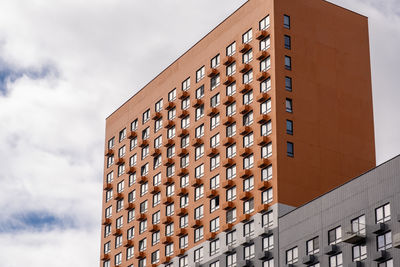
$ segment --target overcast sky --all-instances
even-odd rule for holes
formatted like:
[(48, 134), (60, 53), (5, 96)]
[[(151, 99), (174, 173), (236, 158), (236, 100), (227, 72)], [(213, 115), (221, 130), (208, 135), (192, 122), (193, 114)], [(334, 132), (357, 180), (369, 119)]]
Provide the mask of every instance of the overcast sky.
[[(245, 0), (145, 0), (1, 0), (0, 6), (0, 207), (2, 211), (0, 221), (1, 267), (30, 267), (98, 266), (100, 245), (101, 193), (105, 118), (119, 106), (242, 4)], [(331, 0), (335, 3), (368, 16), (370, 27), (376, 142), (378, 164), (400, 153), (400, 114), (398, 77), (400, 58), (400, 2), (396, 0)]]

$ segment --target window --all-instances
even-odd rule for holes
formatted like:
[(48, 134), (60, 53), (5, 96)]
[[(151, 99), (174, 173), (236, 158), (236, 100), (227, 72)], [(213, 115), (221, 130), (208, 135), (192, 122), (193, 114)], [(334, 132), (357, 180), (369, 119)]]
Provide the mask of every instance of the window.
[(226, 234), (226, 245), (234, 245), (236, 242), (236, 230), (234, 230)]
[(166, 245), (165, 248), (165, 256), (170, 256), (172, 255), (174, 251), (173, 247), (173, 243)]
[(204, 196), (204, 185), (201, 185), (195, 188), (195, 201), (196, 201)]
[(112, 171), (107, 174), (107, 178), (105, 179), (107, 179), (107, 183), (111, 183), (113, 180), (113, 171)]
[(272, 133), (272, 124), (271, 120), (269, 121), (268, 122), (261, 125), (261, 136), (267, 136)]
[(343, 264), (342, 253), (339, 253), (339, 254), (332, 256), (329, 258), (329, 267), (343, 267)]
[(271, 67), (271, 60), (269, 55), (268, 57), (260, 62), (260, 71), (264, 72), (268, 71)]
[(211, 171), (219, 167), (220, 162), (220, 158), (219, 153), (218, 155), (214, 155), (216, 156), (210, 158), (210, 171)]
[(150, 109), (149, 109), (145, 111), (142, 116), (142, 122), (143, 124), (147, 122), (148, 120), (149, 122), (150, 116)]
[(284, 47), (287, 49), (291, 49), (291, 37), (287, 35), (284, 35)]
[(125, 128), (119, 132), (119, 142), (123, 141), (126, 137), (126, 128)]
[(226, 157), (229, 158), (234, 158), (236, 155), (236, 144), (234, 144), (226, 148)]
[(273, 189), (271, 188), (268, 189), (262, 192), (262, 203), (265, 204), (271, 203), (273, 200)]
[(318, 237), (314, 237), (313, 239), (307, 241), (306, 244), (306, 253), (307, 255), (311, 255), (319, 253), (319, 241)]
[(367, 248), (365, 244), (363, 244), (359, 245), (353, 246), (352, 250), (353, 254), (352, 255), (353, 261), (359, 261), (363, 260), (367, 258)]
[(212, 118), (211, 116), (210, 130), (213, 130), (214, 129), (219, 125), (220, 121), (220, 116), (221, 115), (218, 114), (214, 115)]
[(392, 235), (391, 231), (387, 232), (387, 233), (377, 236), (377, 248), (380, 252), (380, 250), (384, 250), (388, 249), (392, 247)]
[(212, 97), (211, 97), (210, 101), (210, 105), (211, 107), (215, 107), (219, 105), (220, 103), (220, 95), (218, 92), (217, 94)]
[(226, 109), (226, 116), (234, 116), (232, 115), (236, 114), (236, 102), (233, 102), (233, 103), (227, 106)]
[(391, 220), (391, 216), (390, 203), (388, 203), (380, 207), (378, 207), (375, 211), (376, 223), (381, 223), (386, 222)]
[(220, 267), (219, 262), (220, 261), (216, 261), (216, 262), (211, 263), (209, 267)]
[(267, 37), (261, 40), (260, 43), (260, 51), (264, 51), (270, 48), (271, 40), (270, 41), (270, 36), (267, 36)]
[(363, 215), (356, 218), (351, 221), (351, 229), (353, 233), (362, 234), (360, 235), (364, 235), (366, 234), (366, 230), (365, 215)]
[(266, 237), (262, 239), (263, 243), (263, 250), (266, 251), (272, 250), (274, 247), (274, 240), (273, 235), (271, 235)]
[(149, 164), (147, 163), (141, 167), (141, 176), (146, 176), (148, 174), (149, 170)]
[(268, 14), (266, 17), (262, 19), (259, 23), (259, 28), (260, 30), (264, 30), (268, 28), (270, 25), (270, 18)]
[[(136, 153), (130, 157), (129, 162), (129, 166), (135, 166), (137, 163), (137, 155)], [(143, 151), (142, 154), (143, 156)]]
[(236, 50), (236, 42), (234, 42), (230, 44), (226, 49), (226, 54), (227, 56), (231, 56), (235, 54)]
[(244, 247), (244, 258), (245, 260), (249, 260), (255, 257), (255, 245), (253, 244), (249, 245)]
[(210, 201), (210, 211), (211, 213), (218, 209), (219, 209), (219, 196), (217, 196), (213, 198)]
[(138, 127), (138, 119), (135, 119), (135, 120), (131, 122), (131, 131), (136, 131)]
[(201, 241), (199, 240), (203, 239), (204, 233), (204, 227), (202, 226), (200, 227), (195, 229), (194, 234), (194, 236), (195, 242)]
[(248, 178), (246, 178), (243, 182), (243, 190), (246, 191), (252, 191), (250, 190), (254, 189), (254, 177), (252, 176)]
[(109, 139), (108, 144), (108, 148), (111, 149), (114, 147), (115, 141), (115, 137), (111, 137), (113, 138)]
[(247, 114), (243, 115), (243, 125), (246, 126), (250, 126), (253, 122), (253, 111), (248, 112)]
[(104, 254), (106, 254), (110, 252), (111, 250), (111, 246), (110, 248), (111, 244), (111, 241), (110, 241), (104, 244)]
[(390, 260), (380, 263), (378, 263), (378, 267), (391, 267), (395, 266), (393, 264), (393, 259), (390, 259)]
[(219, 54), (217, 55), (213, 58), (211, 60), (211, 68), (217, 68), (219, 66), (220, 62), (220, 56)]
[(298, 260), (298, 248), (297, 246), (293, 248), (286, 251), (286, 263), (288, 264), (292, 264), (297, 262)]
[(174, 156), (175, 154), (175, 145), (168, 147), (167, 150), (167, 157), (170, 158)]
[(188, 206), (189, 202), (189, 198), (188, 194), (185, 195), (180, 197), (180, 208), (183, 208)]
[(160, 185), (161, 183), (161, 173), (157, 173), (157, 174), (153, 176), (153, 185), (156, 186)]
[(107, 224), (109, 225), (105, 225), (104, 228), (104, 237), (106, 237), (110, 235), (111, 233), (111, 224)]
[(180, 217), (180, 228), (187, 228), (188, 226), (189, 221), (189, 217), (186, 213), (186, 215)]
[(261, 114), (269, 114), (267, 113), (271, 112), (272, 108), (272, 103), (271, 99), (269, 99), (265, 101), (261, 104), (260, 110), (261, 108)]
[(252, 29), (249, 30), (245, 33), (242, 35), (242, 43), (247, 44), (245, 43), (249, 43), (252, 39)]
[(261, 148), (261, 154), (262, 158), (267, 158), (272, 156), (272, 142), (269, 143)]
[(243, 54), (242, 58), (242, 62), (245, 64), (246, 64), (250, 63), (253, 59), (253, 52), (251, 48), (250, 50)]
[(173, 120), (176, 116), (176, 108), (174, 108), (168, 111), (168, 120)]
[(189, 184), (189, 175), (187, 174), (183, 176), (180, 178), (180, 184), (181, 188), (184, 188), (188, 186)]
[(226, 87), (226, 94), (227, 96), (231, 96), (235, 94), (236, 92), (236, 83), (234, 82), (232, 83)]
[(174, 195), (175, 188), (175, 184), (170, 184), (172, 185), (168, 185), (166, 189), (166, 193), (167, 197)]
[(226, 213), (226, 223), (232, 223), (236, 221), (237, 213), (236, 208), (235, 208), (228, 210)]
[(135, 201), (136, 197), (136, 190), (132, 190), (128, 195), (128, 201), (129, 203), (133, 203)]
[(124, 181), (122, 181), (118, 183), (117, 186), (117, 191), (118, 193), (122, 193), (124, 189)]
[(146, 213), (148, 208), (148, 201), (146, 200), (140, 203), (140, 213)]
[(215, 135), (210, 138), (210, 146), (211, 148), (215, 148), (215, 147), (219, 146), (220, 142), (220, 137), (219, 133)]
[(190, 77), (187, 78), (187, 79), (182, 82), (182, 91), (186, 91), (190, 89)]
[(196, 90), (196, 99), (201, 99), (204, 95), (204, 86), (202, 86), (197, 89)]
[(190, 116), (185, 116), (187, 117), (182, 118), (181, 123), (181, 128), (184, 129), (188, 128), (190, 125)]
[(129, 186), (131, 186), (136, 182), (136, 178), (137, 178), (136, 172), (135, 172), (129, 175)]
[(199, 262), (203, 260), (204, 253), (203, 252), (203, 247), (201, 247), (197, 249), (194, 252), (194, 260), (195, 264), (197, 262)]
[(197, 160), (201, 158), (204, 154), (204, 144), (201, 145), (195, 148), (195, 160)]
[(139, 259), (139, 262), (138, 260), (139, 266), (137, 267), (146, 267), (146, 258), (142, 258), (144, 259)]
[(254, 142), (254, 136), (253, 132), (243, 137), (243, 146), (247, 148), (248, 147), (252, 146)]
[(341, 228), (340, 226), (333, 229), (328, 232), (328, 239), (329, 245), (336, 244), (340, 243), (342, 240), (342, 233)]
[(251, 89), (250, 91), (243, 95), (243, 105), (250, 105), (248, 104), (252, 103), (253, 99), (253, 92)]
[(134, 232), (135, 234), (134, 229), (136, 228), (132, 227), (128, 229), (127, 232), (127, 239), (130, 240), (134, 238)]
[(210, 79), (210, 86), (211, 90), (215, 89), (216, 87), (220, 85), (220, 75), (218, 74), (216, 75)]
[(153, 213), (152, 218), (152, 224), (156, 224), (160, 223), (161, 212), (160, 211), (156, 211), (158, 212)]
[(232, 124), (226, 127), (226, 136), (229, 137), (233, 137), (236, 133), (236, 123), (232, 123)]
[(251, 199), (246, 201), (243, 203), (244, 209), (243, 207), (244, 213), (244, 214), (248, 214), (254, 211), (254, 199)]
[(286, 133), (290, 135), (293, 135), (293, 121), (289, 120), (286, 120)]
[(196, 108), (195, 113), (195, 119), (196, 121), (203, 117), (204, 115), (204, 105), (200, 105), (200, 106)]
[(198, 82), (205, 77), (205, 66), (202, 66), (201, 68), (196, 71), (196, 82)]
[[(273, 258), (265, 261), (264, 260), (262, 267), (274, 267), (274, 260)], [(317, 267), (316, 265), (315, 267)]]
[(243, 227), (243, 235), (244, 237), (248, 237), (254, 234), (255, 227), (254, 225), (254, 221), (250, 221), (250, 222), (244, 224)]
[(210, 256), (212, 256), (218, 253), (219, 251), (219, 239), (217, 239), (215, 240), (210, 242)]
[(292, 99), (286, 98), (286, 111), (290, 113), (294, 112), (293, 111), (292, 104)]
[(226, 178), (227, 180), (231, 180), (235, 178), (236, 176), (236, 165), (234, 165), (226, 169)]
[(119, 235), (115, 237), (115, 248), (117, 248), (121, 246), (122, 244), (122, 235)]
[(179, 259), (179, 267), (186, 267), (190, 266), (188, 264), (188, 256), (184, 256), (180, 258)]
[(166, 225), (165, 230), (165, 235), (168, 236), (172, 236), (174, 233), (174, 223), (169, 223), (171, 224)]
[(202, 164), (198, 166), (195, 169), (195, 178), (198, 179), (202, 177), (203, 175), (204, 177), (204, 164)]
[(287, 156), (292, 157), (294, 157), (294, 144), (291, 142), (287, 142)]
[(237, 258), (237, 254), (235, 253), (229, 255), (227, 255), (226, 258), (227, 265), (225, 266), (230, 267), (236, 267), (237, 265), (236, 266)]
[(290, 16), (286, 15), (284, 15), (284, 27), (288, 29), (290, 29)]
[(218, 231), (220, 226), (219, 217), (216, 218), (210, 221), (210, 232), (216, 232)]
[(157, 244), (158, 242), (159, 244), (160, 238), (160, 231), (156, 231), (158, 232), (154, 232), (152, 235), (152, 244), (153, 246)]
[(110, 201), (112, 199), (113, 191), (114, 190), (107, 190), (106, 193), (106, 202)]
[(285, 56), (285, 69), (290, 70), (291, 70), (292, 66), (291, 61), (291, 57), (287, 56)]
[(168, 93), (168, 101), (171, 102), (175, 100), (176, 98), (176, 88), (172, 90)]
[(268, 78), (260, 83), (260, 92), (264, 93), (269, 91), (270, 89), (271, 91), (271, 79), (269, 76)]
[(247, 72), (248, 73), (243, 74), (243, 84), (248, 84), (252, 82), (253, 80), (253, 71), (251, 70)]
[(173, 164), (167, 167), (167, 177), (172, 177), (175, 173), (175, 164)]
[(185, 235), (179, 238), (179, 248), (181, 248), (182, 249), (187, 247), (188, 245), (188, 235)]
[(161, 130), (163, 123), (162, 119), (159, 119), (155, 121), (155, 126), (153, 127), (155, 127), (154, 131), (157, 132), (160, 130)]
[(233, 63), (226, 67), (226, 74), (227, 76), (231, 76), (235, 74), (236, 72), (236, 62), (233, 62)]
[(285, 78), (285, 89), (288, 91), (292, 91), (292, 78), (287, 76)]
[(150, 127), (145, 128), (142, 132), (142, 139), (145, 140), (149, 138), (150, 136)]
[(190, 97), (186, 97), (188, 98), (183, 99), (181, 105), (182, 110), (185, 110), (189, 108), (190, 106)]
[(250, 156), (244, 158), (243, 163), (243, 168), (245, 169), (249, 169), (253, 167), (254, 165), (254, 157), (252, 153), (251, 155), (248, 155)]
[(265, 168), (261, 170), (261, 178), (263, 181), (267, 181), (271, 179), (272, 179), (272, 165), (270, 165)]
[[(118, 200), (117, 203), (117, 212), (121, 211), (122, 210), (124, 205), (124, 201), (122, 200)], [(121, 222), (122, 224), (122, 221)]]
[(146, 250), (147, 246), (147, 239), (145, 238), (139, 241), (139, 251), (141, 252)]
[(204, 134), (204, 124), (199, 125), (201, 126), (196, 127), (195, 132), (195, 137), (198, 138), (202, 137)]
[(269, 211), (269, 212), (263, 214), (262, 217), (262, 226), (265, 227), (273, 227), (273, 211)]
[(215, 176), (210, 179), (210, 189), (217, 189), (219, 186), (220, 182), (220, 178), (219, 174)]
[(122, 253), (117, 253), (119, 254), (116, 254), (114, 259), (115, 261), (115, 265), (121, 265), (122, 261)]
[(114, 156), (112, 155), (110, 156), (108, 156), (107, 159), (107, 168), (109, 168), (114, 162)]
[(142, 154), (142, 160), (148, 156), (149, 154), (149, 146), (144, 146), (146, 147), (143, 147), (141, 152)]
[(128, 223), (134, 220), (135, 214), (135, 209), (131, 209), (133, 210), (129, 210), (128, 213)]
[(201, 219), (204, 215), (204, 206), (202, 205), (196, 208), (195, 209), (194, 219), (197, 220)]
[(156, 251), (151, 254), (151, 260), (152, 264), (155, 264), (159, 262), (160, 258), (160, 254), (159, 250)]

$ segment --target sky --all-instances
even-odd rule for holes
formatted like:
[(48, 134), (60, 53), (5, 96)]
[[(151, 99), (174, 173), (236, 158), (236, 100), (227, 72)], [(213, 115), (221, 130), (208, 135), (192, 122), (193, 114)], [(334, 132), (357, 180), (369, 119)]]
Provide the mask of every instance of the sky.
[[(246, 0), (180, 0), (129, 0), (1, 0), (0, 5), (0, 133), (0, 207), (2, 211), (0, 218), (0, 242), (3, 246), (0, 253), (3, 267), (29, 266), (34, 267), (99, 266), (102, 179), (105, 118), (242, 4)], [(396, 0), (332, 0), (331, 2), (369, 16), (377, 160), (379, 164), (400, 153), (400, 106), (397, 102), (400, 97), (400, 92), (397, 79), (400, 60), (400, 2)]]

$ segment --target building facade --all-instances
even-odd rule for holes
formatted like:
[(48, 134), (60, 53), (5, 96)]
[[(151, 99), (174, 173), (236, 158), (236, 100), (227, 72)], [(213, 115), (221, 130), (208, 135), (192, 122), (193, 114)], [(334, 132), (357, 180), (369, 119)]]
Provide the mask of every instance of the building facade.
[[(342, 184), (375, 166), (375, 152), (367, 18), (321, 0), (250, 0), (203, 38), (107, 118), (106, 123), (101, 253), (101, 266), (190, 266), (207, 264), (212, 267), (220, 266), (235, 266), (233, 262), (248, 258), (255, 246), (229, 254), (237, 244), (247, 245), (251, 236), (266, 235), (263, 228), (270, 221), (277, 222), (278, 217)], [(231, 256), (221, 263), (213, 260), (221, 257), (223, 251)], [(238, 240), (232, 244), (229, 233), (234, 231), (239, 235)]]

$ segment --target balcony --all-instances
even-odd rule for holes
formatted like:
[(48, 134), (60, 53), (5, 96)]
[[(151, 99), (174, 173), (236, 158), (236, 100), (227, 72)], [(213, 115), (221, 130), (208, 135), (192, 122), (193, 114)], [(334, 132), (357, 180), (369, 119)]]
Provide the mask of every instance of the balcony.
[(212, 198), (218, 195), (219, 194), (217, 190), (213, 189), (212, 190), (208, 190), (206, 193), (206, 197), (208, 198)]
[(363, 224), (352, 224), (354, 225), (347, 229), (346, 228), (345, 233), (343, 238), (343, 242), (345, 243), (354, 244), (358, 244), (365, 241), (366, 239), (366, 232), (365, 225)]
[(226, 126), (228, 126), (234, 123), (235, 121), (235, 119), (231, 116), (226, 116), (228, 117), (224, 117), (222, 120), (222, 124)]
[(248, 64), (242, 64), (239, 68), (239, 72), (241, 73), (245, 73), (249, 71), (251, 68), (252, 67)]
[(251, 192), (247, 191), (241, 193), (239, 198), (241, 199), (239, 200), (247, 200), (253, 197), (253, 194)]
[(225, 210), (229, 210), (235, 207), (235, 204), (231, 201), (226, 201), (228, 202), (224, 202), (222, 205), (222, 209)]
[(266, 51), (259, 51), (255, 56), (257, 60), (261, 60), (260, 61), (268, 57), (269, 55), (270, 54)]
[(183, 129), (179, 131), (178, 134), (179, 137), (183, 137), (189, 134), (189, 131), (187, 129)]
[(188, 210), (185, 208), (179, 208), (177, 211), (177, 215), (180, 216), (187, 214), (188, 214)]
[(146, 257), (144, 256), (146, 256), (144, 252), (140, 251), (137, 251), (135, 254), (135, 258), (138, 259), (142, 259)]
[(266, 114), (262, 114), (257, 118), (257, 122), (260, 124), (263, 124), (269, 121), (270, 119), (270, 117)]
[(201, 99), (196, 99), (193, 104), (193, 105), (191, 106), (196, 108), (204, 104), (204, 101)]
[(162, 181), (163, 185), (169, 185), (173, 183), (174, 183), (174, 181), (172, 177), (165, 177), (161, 179), (163, 180)]
[(249, 105), (243, 105), (241, 108), (240, 106), (239, 113), (243, 115), (244, 114), (246, 114), (252, 110), (252, 107)]
[(109, 156), (114, 155), (114, 150), (112, 149), (107, 149), (105, 153), (105, 156)]
[(227, 232), (233, 229), (233, 224), (229, 223), (225, 223), (227, 224), (223, 224), (221, 228), (222, 231)]
[(241, 53), (245, 53), (251, 49), (251, 46), (248, 44), (242, 44), (239, 48), (239, 52)]
[(152, 117), (153, 120), (157, 120), (161, 118), (162, 118), (162, 114), (160, 112), (156, 112)]
[(201, 220), (196, 220), (191, 224), (191, 228), (197, 228), (203, 225), (203, 224)]
[(259, 30), (255, 33), (255, 37), (257, 40), (261, 40), (268, 36), (269, 34), (267, 30)]
[(166, 256), (161, 258), (161, 263), (167, 264), (168, 263), (171, 261), (171, 257), (170, 256)]
[(207, 232), (205, 235), (205, 239), (208, 240), (214, 240), (216, 238), (217, 234), (216, 232)]
[(254, 265), (252, 261), (250, 260), (241, 260), (243, 261), (239, 261), (237, 266), (246, 267), (253, 267)]
[(163, 217), (161, 222), (163, 223), (161, 224), (169, 224), (173, 222), (173, 217), (171, 216), (165, 216), (166, 217)]
[(174, 164), (174, 160), (172, 158), (168, 158), (164, 160), (163, 161), (163, 165), (166, 166), (170, 166)]
[(112, 183), (106, 183), (104, 186), (104, 190), (109, 190), (113, 188)]
[(236, 60), (231, 56), (226, 56), (222, 61), (223, 65), (227, 66), (234, 62)]
[(246, 85), (243, 85), (239, 91), (240, 93), (245, 94), (253, 89), (252, 88), (249, 84), (244, 84)]
[(269, 204), (262, 204), (260, 205), (259, 205), (257, 210), (261, 213), (269, 210), (270, 206)]
[(130, 166), (127, 171), (128, 174), (132, 174), (136, 172), (136, 168), (132, 166)]
[(256, 97), (256, 101), (260, 103), (264, 102), (265, 101), (269, 98), (269, 94), (267, 93), (261, 93)]
[(317, 261), (317, 257), (313, 255), (307, 255), (302, 258), (302, 263), (306, 265), (310, 265), (315, 262)]
[(135, 204), (130, 202), (130, 203), (127, 204), (125, 208), (125, 210), (131, 210), (135, 208)]
[(186, 155), (190, 152), (185, 148), (181, 148), (177, 150), (177, 155), (181, 157), (182, 156)]
[(250, 220), (251, 218), (250, 214), (244, 214), (240, 216), (239, 219), (240, 222), (246, 222)]
[(141, 184), (147, 183), (148, 181), (148, 180), (147, 176), (141, 176), (139, 179), (138, 183)]
[(160, 155), (161, 153), (161, 149), (157, 148), (152, 148), (150, 152), (150, 155), (154, 157)]
[(143, 140), (139, 143), (140, 148), (141, 147), (145, 147), (149, 145), (149, 143), (147, 139)]
[(239, 173), (239, 177), (243, 178), (244, 179), (249, 177), (254, 174), (253, 173), (250, 169), (246, 169), (244, 170)]
[(231, 76), (228, 76), (224, 79), (223, 84), (227, 86), (233, 83), (234, 81), (235, 83), (235, 78)]
[(324, 254), (327, 255), (334, 255), (339, 253), (340, 252), (340, 248), (336, 245), (329, 245), (325, 247), (324, 248)]
[(174, 102), (167, 102), (164, 108), (167, 110), (171, 110), (172, 109), (176, 106)]
[(163, 200), (163, 204), (169, 204), (173, 203), (173, 198), (171, 197), (165, 197)]
[(195, 147), (202, 145), (204, 143), (202, 139), (200, 138), (194, 138), (192, 141), (192, 146), (196, 146)]
[(263, 81), (269, 77), (269, 74), (267, 72), (263, 71), (264, 72), (261, 72), (258, 74), (256, 76), (257, 81), (261, 81), (259, 82)]
[(257, 144), (260, 146), (262, 146), (267, 144), (272, 141), (270, 139), (268, 136), (262, 136), (258, 138), (257, 139)]
[(258, 252), (257, 258), (260, 260), (268, 260), (272, 258), (273, 256), (272, 252), (268, 251), (264, 251), (259, 253)]
[(149, 191), (151, 194), (155, 194), (161, 191), (161, 188), (158, 186), (154, 186), (150, 187)]
[(228, 159), (223, 159), (222, 161), (222, 165), (225, 167), (229, 167), (235, 164), (235, 160), (230, 158), (226, 158)]
[(235, 98), (231, 96), (227, 96), (223, 98), (222, 101), (222, 102), (224, 105), (228, 105), (234, 102), (235, 100)]
[(145, 213), (140, 213), (136, 215), (136, 220), (139, 221), (143, 221), (147, 219), (147, 217)]
[(215, 76), (219, 74), (219, 71), (217, 69), (213, 68), (211, 69), (207, 72), (207, 76), (210, 77), (210, 78)]
[(180, 188), (178, 192), (178, 196), (183, 196), (189, 193), (189, 192), (187, 188)]
[(231, 137), (226, 137), (228, 138), (224, 138), (222, 141), (223, 146), (229, 146), (235, 142), (235, 140)]
[(376, 235), (382, 234), (388, 230), (389, 228), (387, 224), (383, 223), (380, 223), (376, 224), (371, 227), (371, 232), (374, 234), (378, 234)]
[(183, 176), (189, 173), (188, 169), (186, 168), (181, 168), (177, 171), (177, 175), (179, 176)]
[(118, 158), (116, 162), (116, 165), (121, 165), (125, 163), (125, 162), (124, 158)]
[(211, 148), (209, 149), (208, 149), (206, 153), (208, 155), (206, 156), (212, 157), (218, 154), (219, 152), (217, 148)]
[(159, 225), (155, 224), (152, 224), (150, 227), (149, 231), (152, 232), (156, 232), (160, 230), (160, 229)]
[(102, 260), (106, 261), (104, 260), (110, 260), (110, 254), (108, 253), (104, 254), (102, 254), (101, 259)]
[(225, 180), (224, 182), (223, 180), (222, 187), (226, 189), (233, 187), (235, 184), (236, 183), (232, 180)]
[(213, 107), (215, 108), (211, 108), (207, 111), (207, 115), (209, 116), (213, 116), (219, 113), (219, 112), (218, 108), (217, 108)]
[(190, 96), (190, 95), (188, 91), (180, 91), (178, 94), (178, 99), (182, 99), (181, 100), (186, 98)]
[(102, 223), (104, 225), (110, 225), (112, 222), (113, 221), (109, 218), (105, 218)]
[(241, 135), (245, 135), (251, 132), (253, 130), (249, 127), (251, 126), (243, 126), (239, 128), (239, 134)]
[(164, 123), (164, 128), (168, 128), (167, 129), (171, 128), (175, 126), (175, 122), (171, 120), (165, 120)]
[(123, 199), (123, 194), (121, 193), (116, 193), (115, 195), (114, 193), (114, 198), (115, 200), (119, 200)]
[(270, 181), (263, 180), (265, 181), (261, 181), (258, 185), (257, 188), (258, 190), (263, 191), (271, 187), (273, 185), (270, 182)]
[(178, 113), (178, 117), (182, 119), (183, 118), (184, 118), (189, 115), (189, 114), (188, 110), (183, 110)]
[(372, 259), (377, 262), (382, 262), (390, 258), (390, 253), (385, 250), (379, 250), (381, 251), (374, 252), (372, 256)]
[(251, 148), (241, 148), (239, 151), (239, 155), (243, 157), (245, 157), (251, 154), (252, 152)]
[(197, 187), (203, 184), (203, 181), (200, 179), (194, 179), (191, 184), (192, 187)]
[(130, 247), (134, 246), (134, 244), (133, 240), (128, 240), (124, 241), (124, 245), (123, 243), (124, 247)]
[(186, 249), (179, 249), (175, 251), (175, 253), (177, 256), (181, 256), (185, 254), (186, 253)]
[(164, 141), (163, 144), (164, 147), (169, 147), (175, 144), (174, 140), (172, 139), (168, 139)]
[(263, 158), (259, 160), (258, 159), (257, 165), (259, 168), (263, 168), (266, 167), (271, 164), (271, 161), (267, 158)]
[(118, 229), (114, 229), (112, 233), (115, 237), (116, 236), (122, 235), (122, 231), (119, 227)]

